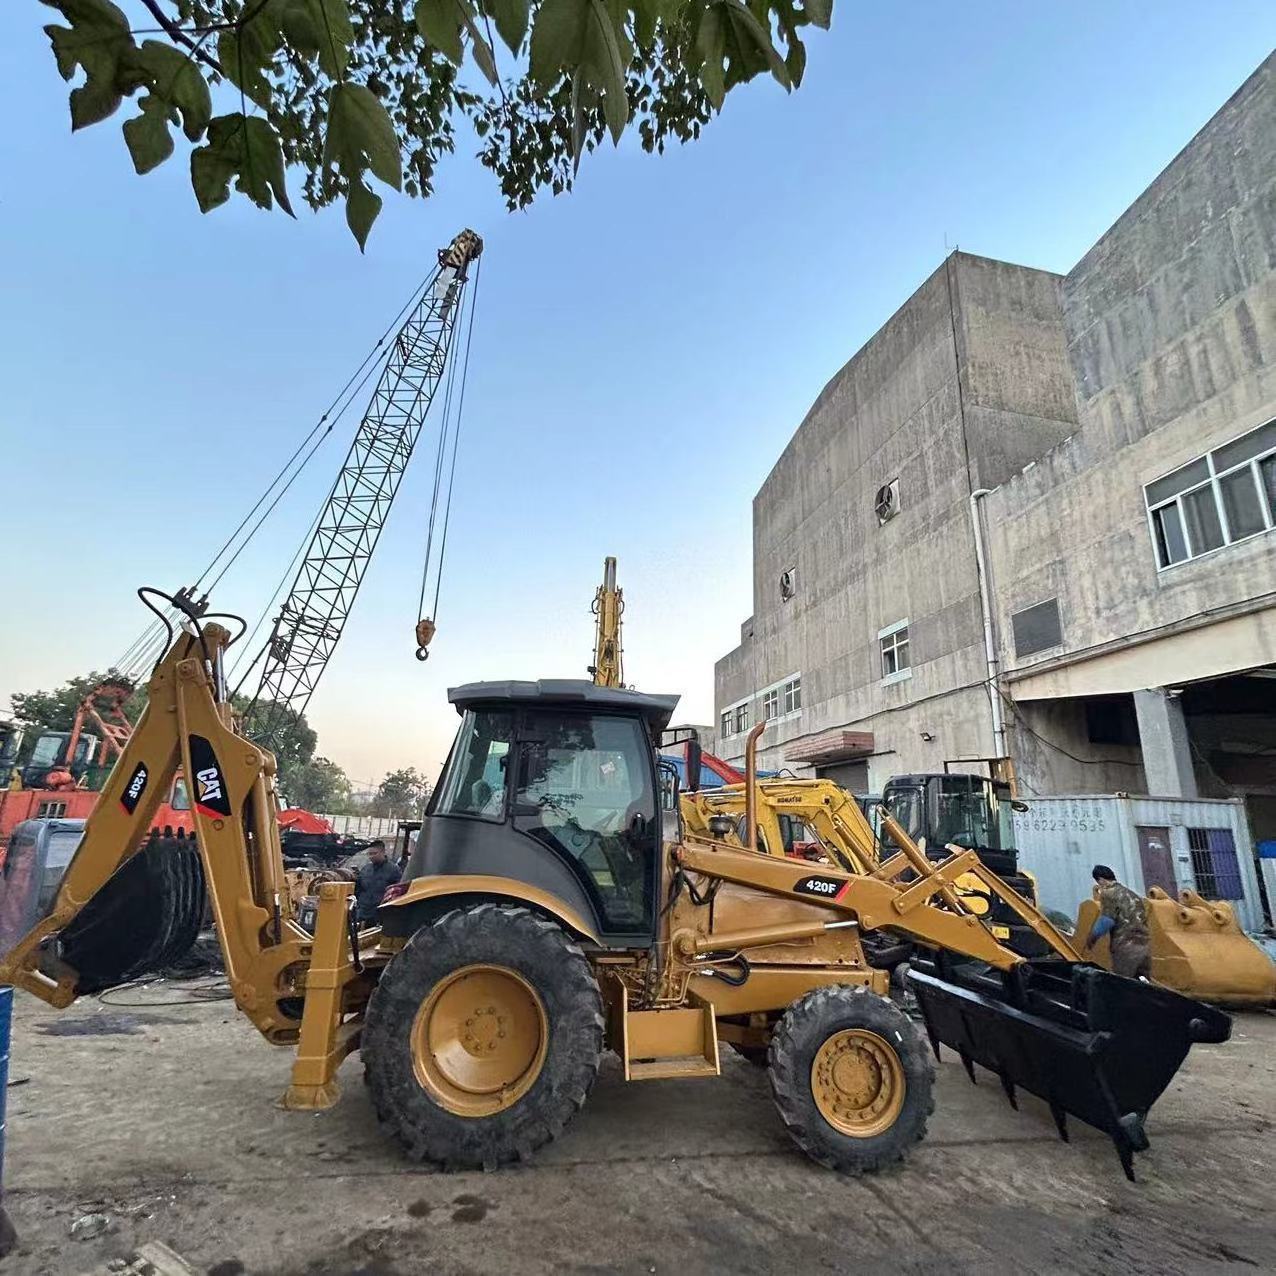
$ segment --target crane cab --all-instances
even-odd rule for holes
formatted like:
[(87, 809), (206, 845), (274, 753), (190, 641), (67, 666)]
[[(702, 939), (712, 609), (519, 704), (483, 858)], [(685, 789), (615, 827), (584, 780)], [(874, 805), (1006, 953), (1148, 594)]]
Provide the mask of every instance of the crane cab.
[(544, 680), (533, 682), (483, 682), (450, 689), (448, 698), (461, 716), (461, 725), (428, 808), (401, 887), (380, 911), (384, 935), (408, 936), (460, 892), (493, 893), (527, 900), (560, 917), (574, 932), (609, 947), (647, 948), (655, 937), (662, 841), (661, 780), (657, 747), (679, 698), (597, 686), (584, 680)]

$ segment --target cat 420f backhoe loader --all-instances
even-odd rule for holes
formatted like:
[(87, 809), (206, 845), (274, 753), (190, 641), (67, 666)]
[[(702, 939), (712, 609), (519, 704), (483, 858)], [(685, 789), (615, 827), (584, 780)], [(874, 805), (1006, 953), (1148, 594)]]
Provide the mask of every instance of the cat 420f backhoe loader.
[[(912, 978), (933, 1047), (948, 1042), (967, 1064), (992, 1067), (1012, 1098), (1018, 1085), (1047, 1099), (1063, 1134), (1069, 1112), (1109, 1133), (1129, 1174), (1146, 1115), (1195, 1042), (1227, 1039), (1229, 1018), (1185, 997), (1084, 964), (1050, 924), (967, 852), (933, 864), (887, 819), (898, 852), (867, 872), (756, 853), (754, 803), (744, 847), (683, 827), (674, 775), (661, 769), (656, 746), (677, 699), (577, 681), (478, 683), (448, 693), (463, 719), (403, 883), (387, 892), (379, 928), (357, 928), (347, 882), (322, 886), (314, 936), (295, 924), (287, 897), (275, 812), (275, 759), (237, 732), (222, 673), (229, 631), (193, 616), (152, 673), (148, 705), (105, 787), (50, 912), (4, 957), (0, 977), (62, 1007), (104, 972), (88, 968), (103, 951), (104, 902), (119, 888), (178, 766), (194, 785), (195, 839), (235, 1002), (269, 1041), (297, 1048), (286, 1106), (314, 1110), (336, 1102), (339, 1063), (359, 1049), (379, 1119), (414, 1158), (447, 1166), (491, 1168), (527, 1156), (559, 1133), (589, 1095), (605, 1047), (617, 1052), (628, 1080), (711, 1076), (719, 1073), (719, 1041), (767, 1048), (771, 1089), (795, 1143), (822, 1165), (855, 1172), (894, 1163), (922, 1138), (932, 1105), (933, 1065), (920, 1030), (886, 998), (888, 974), (867, 962), (860, 935), (880, 931), (908, 937), (934, 955)], [(1046, 940), (1053, 957), (1029, 962), (1000, 944), (951, 889), (954, 880), (973, 872)], [(85, 918), (96, 915), (95, 945), (84, 942)]]

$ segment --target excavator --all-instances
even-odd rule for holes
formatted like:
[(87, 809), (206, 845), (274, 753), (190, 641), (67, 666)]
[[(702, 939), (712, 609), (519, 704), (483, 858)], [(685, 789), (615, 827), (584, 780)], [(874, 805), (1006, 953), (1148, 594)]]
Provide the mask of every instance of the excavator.
[[(191, 778), (199, 874), (184, 881), (194, 911), (208, 894), (235, 1003), (269, 1042), (296, 1050), (284, 1106), (313, 1112), (338, 1101), (338, 1065), (359, 1051), (379, 1121), (413, 1159), (446, 1167), (491, 1168), (526, 1158), (561, 1132), (587, 1099), (605, 1047), (620, 1056), (626, 1080), (718, 1076), (720, 1041), (766, 1048), (773, 1099), (794, 1143), (820, 1165), (852, 1173), (878, 1170), (901, 1159), (922, 1140), (933, 1103), (933, 1065), (921, 1030), (887, 998), (888, 974), (868, 963), (862, 938), (879, 932), (906, 937), (931, 955), (910, 973), (932, 1049), (954, 1048), (973, 1077), (976, 1063), (995, 1072), (1012, 1102), (1019, 1087), (1045, 1099), (1064, 1138), (1069, 1114), (1108, 1133), (1131, 1179), (1134, 1153), (1147, 1146), (1144, 1119), (1195, 1043), (1227, 1040), (1230, 1018), (1196, 1000), (1083, 963), (1066, 938), (967, 850), (932, 862), (884, 810), (879, 816), (898, 851), (880, 863), (816, 865), (756, 851), (756, 725), (746, 747), (746, 840), (733, 846), (718, 821), (701, 831), (686, 822), (674, 772), (661, 766), (657, 744), (678, 699), (571, 679), (472, 683), (448, 691), (461, 723), (402, 882), (387, 892), (375, 928), (358, 927), (347, 882), (322, 885), (313, 936), (298, 926), (287, 897), (276, 815), (275, 758), (239, 730), (224, 676), (231, 630), (191, 609), (150, 677), (148, 705), (114, 767), (49, 912), (4, 955), (0, 978), (60, 1008), (104, 974), (93, 965), (111, 895), (129, 886), (127, 869), (177, 768)], [(1051, 956), (1029, 960), (1002, 945), (952, 888), (970, 873), (1040, 934)]]

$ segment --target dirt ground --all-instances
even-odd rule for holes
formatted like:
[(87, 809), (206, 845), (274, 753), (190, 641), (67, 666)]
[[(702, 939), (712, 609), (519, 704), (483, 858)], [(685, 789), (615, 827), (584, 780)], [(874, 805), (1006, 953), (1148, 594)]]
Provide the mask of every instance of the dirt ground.
[[(265, 1045), (227, 1002), (155, 1006), (159, 993), (133, 993), (145, 1006), (105, 1005), (91, 998), (58, 1015), (18, 993), (9, 1097), (6, 1202), (22, 1245), (2, 1266), (5, 1273), (85, 1273), (150, 1241), (163, 1241), (209, 1276), (406, 1276), (419, 1273), (692, 1273), (713, 1271), (945, 1273), (992, 1271), (1170, 1273), (1276, 1270), (1276, 1015), (1240, 1015), (1228, 1045), (1198, 1048), (1147, 1123), (1153, 1148), (1138, 1159), (1139, 1183), (1127, 1184), (1108, 1140), (1084, 1126), (1063, 1146), (1043, 1105), (1026, 1096), (1015, 1114), (990, 1076), (974, 1088), (951, 1057), (941, 1066), (930, 1135), (901, 1169), (856, 1181), (815, 1168), (791, 1147), (770, 1102), (765, 1073), (731, 1055), (720, 1079), (625, 1084), (611, 1059), (586, 1108), (564, 1137), (528, 1167), (491, 1174), (443, 1174), (417, 1169), (377, 1132), (355, 1059), (342, 1068), (343, 1100), (326, 1114), (290, 1114), (274, 1105), (285, 1086), (290, 1055)], [(109, 1229), (89, 1239), (70, 1239), (71, 1225), (88, 1212), (108, 1216)]]

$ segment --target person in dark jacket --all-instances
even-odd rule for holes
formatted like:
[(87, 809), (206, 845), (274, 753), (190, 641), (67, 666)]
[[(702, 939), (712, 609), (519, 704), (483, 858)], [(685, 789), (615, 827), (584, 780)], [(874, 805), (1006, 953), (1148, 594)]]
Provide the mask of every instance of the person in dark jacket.
[(357, 871), (355, 886), (358, 917), (361, 922), (376, 923), (377, 911), (387, 888), (400, 880), (401, 872), (398, 866), (388, 861), (384, 842), (376, 840), (367, 847), (369, 863)]
[(1150, 977), (1150, 948), (1146, 909), (1143, 899), (1135, 892), (1117, 881), (1111, 868), (1102, 864), (1093, 866), (1092, 875), (1096, 883), (1095, 894), (1100, 906), (1100, 914), (1087, 938), (1084, 951), (1090, 949), (1104, 934), (1109, 934), (1113, 972), (1130, 977)]

